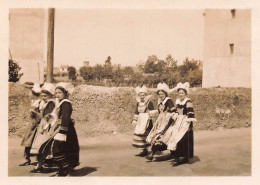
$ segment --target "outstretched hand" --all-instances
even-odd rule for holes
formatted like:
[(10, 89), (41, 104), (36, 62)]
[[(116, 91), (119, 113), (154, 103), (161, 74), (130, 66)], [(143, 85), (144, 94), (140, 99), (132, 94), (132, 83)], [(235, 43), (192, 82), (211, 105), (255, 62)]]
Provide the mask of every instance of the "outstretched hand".
[(138, 121), (134, 120), (132, 122), (132, 126), (136, 126), (137, 122)]

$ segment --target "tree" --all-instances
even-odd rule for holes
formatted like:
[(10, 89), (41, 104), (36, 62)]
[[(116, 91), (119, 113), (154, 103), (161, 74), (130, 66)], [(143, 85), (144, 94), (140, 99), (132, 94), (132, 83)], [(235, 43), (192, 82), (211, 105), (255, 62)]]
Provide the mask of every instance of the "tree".
[(167, 65), (165, 61), (163, 60), (157, 60), (159, 61), (155, 64), (154, 68), (154, 72), (156, 72), (160, 74), (161, 75), (165, 73), (167, 69)]
[(148, 58), (145, 63), (143, 69), (144, 71), (142, 72), (149, 73), (155, 73), (156, 71), (156, 65), (158, 61), (158, 59), (156, 55), (151, 55), (153, 56), (148, 56)]
[(165, 60), (167, 67), (167, 71), (170, 72), (175, 72), (177, 69), (177, 60), (174, 60), (172, 56), (170, 54), (168, 55), (167, 56)]
[(9, 82), (15, 82), (19, 81), (20, 77), (19, 72), (21, 69), (21, 68), (16, 62), (11, 59), (9, 59)]
[(69, 79), (73, 80), (74, 82), (77, 78), (76, 71), (75, 67), (71, 66), (69, 66), (68, 69), (68, 73)]
[(99, 64), (96, 64), (93, 68), (94, 79), (95, 78), (99, 80), (99, 82), (101, 82), (101, 81), (104, 77), (103, 70), (103, 66)]
[(186, 58), (183, 62), (183, 65), (181, 65), (178, 67), (178, 71), (180, 75), (180, 82), (189, 82), (191, 86), (191, 87), (196, 86), (201, 86), (202, 82), (202, 70), (200, 69), (202, 64), (202, 61), (198, 60), (191, 59)]
[(113, 74), (113, 69), (111, 61), (111, 57), (109, 55), (105, 62), (105, 64), (103, 68), (103, 70), (104, 78), (109, 79), (111, 79)]
[(116, 83), (118, 85), (124, 81), (124, 78), (123, 71), (120, 67), (119, 65), (118, 65), (115, 70), (113, 74), (113, 76), (112, 81)]
[(83, 78), (84, 80), (88, 81), (94, 79), (94, 71), (92, 67), (83, 66), (85, 67), (81, 67), (80, 70), (80, 74)]
[(190, 84), (192, 87), (197, 86), (201, 86), (202, 82), (202, 70), (198, 69), (196, 70), (194, 70), (189, 72), (188, 77)]
[(108, 56), (105, 62), (105, 65), (112, 65), (111, 61), (111, 57), (109, 56)]
[(130, 66), (128, 66), (123, 69), (123, 73), (126, 77), (130, 78), (134, 75), (134, 71), (132, 67)]

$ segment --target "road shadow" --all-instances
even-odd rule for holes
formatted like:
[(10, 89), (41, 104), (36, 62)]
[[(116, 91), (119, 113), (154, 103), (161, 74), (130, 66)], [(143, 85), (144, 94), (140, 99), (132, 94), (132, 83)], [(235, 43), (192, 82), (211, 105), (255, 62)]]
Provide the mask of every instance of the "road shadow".
[[(152, 161), (147, 160), (146, 162), (166, 162), (166, 161), (171, 163), (174, 164), (176, 160), (175, 158), (171, 157), (171, 155), (163, 155), (155, 157)], [(201, 160), (200, 159), (198, 156), (195, 156), (189, 159), (189, 164), (193, 164)]]
[(98, 168), (96, 167), (84, 167), (82, 168), (73, 170), (70, 174), (70, 176), (85, 176), (96, 171), (97, 171)]
[(201, 161), (199, 157), (198, 156), (194, 156), (194, 157), (189, 159), (189, 164), (193, 164), (199, 161)]

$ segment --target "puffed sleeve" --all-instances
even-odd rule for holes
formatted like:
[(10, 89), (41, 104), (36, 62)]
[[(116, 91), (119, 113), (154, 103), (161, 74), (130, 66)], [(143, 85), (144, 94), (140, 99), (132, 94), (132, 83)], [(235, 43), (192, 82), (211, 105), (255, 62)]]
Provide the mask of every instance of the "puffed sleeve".
[(154, 110), (154, 107), (152, 102), (150, 100), (148, 103), (147, 109), (148, 107), (148, 110)]
[(45, 109), (44, 112), (43, 116), (48, 115), (46, 114), (52, 113), (52, 112), (55, 107), (55, 103), (53, 101), (49, 101), (51, 102), (48, 102), (48, 104)]
[(60, 111), (61, 124), (61, 128), (59, 132), (59, 133), (66, 134), (68, 131), (68, 127), (71, 121), (72, 107), (71, 103), (67, 102), (63, 102), (60, 109), (61, 113)]
[(167, 112), (171, 113), (175, 113), (176, 111), (176, 109), (172, 100), (170, 99), (168, 99), (166, 103), (166, 104), (168, 108), (167, 107)]
[(188, 121), (191, 121), (189, 122), (193, 121), (197, 121), (195, 117), (193, 106), (192, 102), (190, 101), (189, 100), (186, 104), (187, 108), (187, 113)]

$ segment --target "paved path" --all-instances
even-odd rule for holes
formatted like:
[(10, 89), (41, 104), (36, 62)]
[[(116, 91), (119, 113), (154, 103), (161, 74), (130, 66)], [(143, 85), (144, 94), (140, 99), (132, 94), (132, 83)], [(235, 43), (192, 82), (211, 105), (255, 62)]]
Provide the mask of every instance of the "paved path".
[[(247, 176), (251, 175), (251, 128), (242, 128), (238, 129), (213, 131), (197, 131), (194, 133), (195, 137), (195, 157), (191, 160), (191, 164), (187, 164), (175, 167), (172, 167), (172, 161), (149, 162), (144, 158), (135, 156), (138, 151), (131, 146), (132, 137), (130, 133), (111, 135), (105, 135), (91, 138), (79, 136), (80, 148), (81, 146), (80, 157), (81, 165), (76, 168), (72, 173), (71, 176), (153, 176)], [(35, 167), (32, 165), (23, 167), (19, 167), (18, 164), (22, 161), (23, 151), (23, 147), (20, 146), (21, 138), (9, 138), (9, 167), (8, 172), (9, 176), (50, 176), (55, 173), (39, 174), (41, 173), (33, 174), (28, 172)]]

